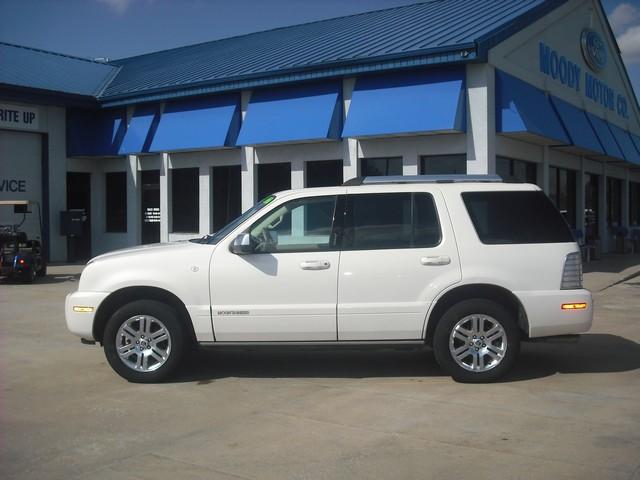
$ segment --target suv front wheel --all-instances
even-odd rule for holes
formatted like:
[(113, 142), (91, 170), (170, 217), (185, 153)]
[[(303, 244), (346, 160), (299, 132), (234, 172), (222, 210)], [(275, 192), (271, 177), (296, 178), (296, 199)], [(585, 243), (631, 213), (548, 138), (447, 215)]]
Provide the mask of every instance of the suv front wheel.
[(180, 363), (185, 347), (185, 335), (183, 325), (173, 308), (163, 303), (153, 300), (139, 300), (128, 303), (121, 307), (111, 316), (106, 325), (103, 338), (104, 352), (109, 363), (119, 375), (131, 382), (142, 383), (158, 382), (164, 380), (172, 374)]
[(501, 304), (485, 299), (469, 299), (460, 302), (449, 308), (442, 317), (436, 328), (433, 341), (434, 354), (439, 365), (458, 382), (478, 383), (495, 381), (505, 375), (515, 363), (520, 349), (520, 332), (515, 319)]

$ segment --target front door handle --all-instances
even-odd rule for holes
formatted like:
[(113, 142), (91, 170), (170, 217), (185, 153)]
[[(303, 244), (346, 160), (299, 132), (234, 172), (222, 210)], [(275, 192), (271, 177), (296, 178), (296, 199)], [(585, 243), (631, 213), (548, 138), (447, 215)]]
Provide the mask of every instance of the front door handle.
[(326, 260), (313, 260), (311, 261), (304, 261), (300, 263), (300, 268), (304, 270), (322, 270), (330, 268), (330, 262)]
[(429, 266), (447, 265), (451, 263), (451, 257), (442, 255), (444, 256), (432, 256), (422, 257), (421, 260), (422, 265)]

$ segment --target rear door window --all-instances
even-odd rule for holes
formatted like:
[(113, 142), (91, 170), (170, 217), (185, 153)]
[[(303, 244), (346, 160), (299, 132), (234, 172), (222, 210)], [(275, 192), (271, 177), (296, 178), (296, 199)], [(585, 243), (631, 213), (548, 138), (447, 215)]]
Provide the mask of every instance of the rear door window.
[(540, 191), (503, 191), (499, 192), (463, 192), (462, 197), (476, 231), (482, 243), (487, 244), (514, 244), (557, 243), (574, 242), (573, 237), (567, 224), (560, 213), (545, 194)]
[(391, 193), (347, 195), (346, 200), (346, 212), (343, 237), (343, 250), (393, 249), (434, 247), (440, 243), (441, 233), (433, 197), (427, 193), (408, 193)]

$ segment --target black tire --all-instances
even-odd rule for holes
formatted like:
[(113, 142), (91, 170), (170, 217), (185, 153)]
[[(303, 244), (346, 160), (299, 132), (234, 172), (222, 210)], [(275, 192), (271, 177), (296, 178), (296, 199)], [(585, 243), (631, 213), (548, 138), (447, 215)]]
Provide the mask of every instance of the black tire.
[(33, 283), (36, 277), (36, 271), (32, 268), (26, 268), (28, 269), (23, 269), (20, 274), (21, 281), (25, 284), (29, 284)]
[[(139, 383), (156, 383), (168, 379), (174, 372), (179, 365), (184, 355), (186, 340), (185, 328), (178, 315), (171, 306), (155, 300), (138, 300), (126, 304), (118, 309), (109, 319), (105, 327), (103, 338), (103, 345), (106, 358), (113, 369), (122, 377), (130, 382)], [(154, 371), (137, 371), (125, 364), (118, 354), (116, 346), (118, 330), (127, 320), (139, 315), (144, 315), (154, 317), (164, 324), (169, 334), (171, 346), (166, 362)]]
[[(513, 367), (519, 354), (521, 333), (519, 329), (515, 315), (503, 306), (493, 301), (484, 299), (469, 299), (460, 302), (449, 308), (441, 318), (434, 333), (433, 344), (434, 355), (438, 363), (454, 380), (464, 383), (484, 383), (496, 381), (502, 377)], [(490, 317), (503, 327), (506, 338), (506, 350), (501, 360), (491, 369), (483, 371), (471, 371), (458, 364), (450, 350), (450, 337), (456, 324), (464, 318), (476, 314), (481, 314)]]
[(41, 268), (36, 272), (37, 276), (42, 277), (46, 276), (47, 272), (47, 264), (43, 261), (41, 265)]

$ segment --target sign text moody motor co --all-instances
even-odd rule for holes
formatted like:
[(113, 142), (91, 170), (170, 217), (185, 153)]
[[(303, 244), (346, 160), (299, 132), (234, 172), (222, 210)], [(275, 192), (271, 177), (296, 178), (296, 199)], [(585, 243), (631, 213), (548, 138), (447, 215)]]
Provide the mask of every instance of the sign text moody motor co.
[(617, 92), (605, 83), (595, 77), (586, 70), (582, 76), (582, 69), (580, 65), (564, 56), (559, 54), (556, 50), (550, 47), (543, 42), (539, 42), (539, 68), (542, 73), (573, 89), (577, 92), (584, 91), (584, 95), (591, 100), (618, 114), (621, 117), (627, 119), (629, 116), (627, 100), (625, 96)]

